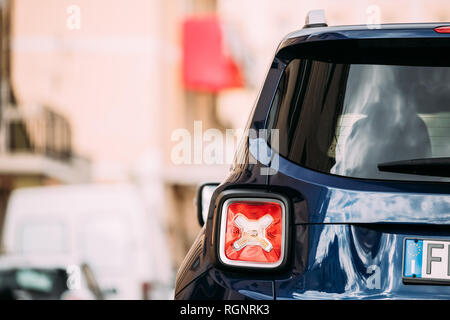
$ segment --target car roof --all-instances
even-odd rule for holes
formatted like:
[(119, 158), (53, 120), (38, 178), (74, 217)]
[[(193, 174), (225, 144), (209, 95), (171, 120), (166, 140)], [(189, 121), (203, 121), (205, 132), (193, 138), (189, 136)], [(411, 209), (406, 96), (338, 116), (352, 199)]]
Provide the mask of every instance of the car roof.
[(20, 212), (36, 213), (41, 212), (87, 212), (131, 212), (143, 212), (144, 208), (143, 201), (136, 187), (130, 184), (81, 184), (77, 185), (68, 185), (46, 186), (30, 187), (20, 188), (13, 191), (8, 203), (7, 216), (13, 211), (17, 213)]
[(446, 33), (438, 33), (433, 29), (443, 26), (450, 26), (450, 22), (441, 22), (439, 23), (406, 23), (371, 25), (350, 25), (340, 26), (318, 27), (308, 27), (289, 33), (281, 42), (278, 48), (277, 52), (288, 46), (309, 42), (333, 40), (364, 39), (397, 39), (414, 38), (418, 39), (423, 38), (450, 38), (450, 34)]
[(6, 255), (0, 255), (0, 270), (12, 269), (17, 268), (36, 268), (65, 269), (71, 265), (81, 265), (77, 260), (70, 256), (48, 255), (29, 255), (9, 254)]
[(70, 192), (71, 193), (85, 194), (89, 194), (93, 192), (100, 193), (116, 193), (114, 194), (134, 192), (136, 188), (134, 185), (125, 183), (101, 184), (97, 183), (95, 184), (77, 184), (59, 185), (39, 186), (25, 187), (14, 190), (14, 194), (37, 194), (41, 195), (46, 194), (58, 194)]

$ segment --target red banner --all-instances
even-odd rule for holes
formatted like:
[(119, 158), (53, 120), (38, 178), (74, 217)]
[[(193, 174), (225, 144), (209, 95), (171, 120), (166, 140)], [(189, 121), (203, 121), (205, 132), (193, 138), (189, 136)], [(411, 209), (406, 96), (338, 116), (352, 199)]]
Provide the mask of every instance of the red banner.
[(226, 45), (218, 16), (207, 16), (205, 17), (195, 17), (187, 18), (183, 24), (183, 80), (185, 88), (189, 90), (198, 91), (217, 92), (221, 90), (232, 88), (242, 87), (244, 82), (242, 74), (238, 66), (233, 60), (230, 54), (227, 54)]

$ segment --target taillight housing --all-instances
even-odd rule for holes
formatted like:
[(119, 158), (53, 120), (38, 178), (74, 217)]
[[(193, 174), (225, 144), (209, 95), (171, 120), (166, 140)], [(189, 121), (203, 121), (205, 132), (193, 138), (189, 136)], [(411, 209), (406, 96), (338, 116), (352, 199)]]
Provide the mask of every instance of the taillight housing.
[(222, 202), (220, 209), (219, 243), (218, 254), (220, 261), (227, 266), (249, 268), (272, 269), (277, 268), (283, 265), (286, 259), (288, 228), (286, 203), (280, 199), (271, 198), (269, 193), (269, 197), (247, 197), (243, 198), (235, 197), (231, 197)]

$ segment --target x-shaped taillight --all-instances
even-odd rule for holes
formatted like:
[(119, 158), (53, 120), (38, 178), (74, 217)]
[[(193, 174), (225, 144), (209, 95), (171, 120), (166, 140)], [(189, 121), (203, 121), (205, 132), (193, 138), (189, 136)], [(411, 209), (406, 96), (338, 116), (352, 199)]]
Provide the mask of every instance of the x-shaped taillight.
[(283, 201), (275, 199), (270, 199), (258, 198), (252, 199), (248, 198), (242, 199), (228, 199), (223, 203), (221, 213), (221, 221), (219, 235), (219, 255), (220, 259), (224, 264), (236, 266), (264, 268), (275, 268), (281, 265), (284, 260), (286, 248), (286, 207)]
[(266, 215), (257, 220), (250, 220), (242, 214), (238, 214), (234, 220), (235, 225), (240, 229), (241, 233), (241, 237), (233, 243), (234, 249), (238, 251), (242, 249), (248, 245), (255, 245), (259, 246), (267, 252), (269, 252), (272, 250), (273, 246), (270, 241), (266, 237), (266, 230), (269, 225), (273, 222), (273, 218), (269, 215)]

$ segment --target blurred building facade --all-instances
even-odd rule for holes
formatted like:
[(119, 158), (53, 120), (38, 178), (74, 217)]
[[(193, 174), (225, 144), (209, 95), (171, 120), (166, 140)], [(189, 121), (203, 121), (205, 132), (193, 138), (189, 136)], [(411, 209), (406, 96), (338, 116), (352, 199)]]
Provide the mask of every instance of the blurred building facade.
[(72, 147), (71, 124), (63, 115), (45, 104), (24, 105), (18, 100), (12, 80), (12, 60), (11, 41), (13, 37), (12, 30), (14, 18), (12, 9), (13, 5), (10, 1), (0, 1), (0, 8), (0, 145), (0, 238), (2, 234), (2, 228), (4, 221), (7, 202), (11, 191), (24, 186), (43, 185), (58, 183), (74, 183), (90, 181), (89, 160), (79, 157)]
[[(197, 185), (203, 182), (220, 181), (226, 174), (230, 164), (173, 164), (172, 153), (175, 144), (172, 135), (175, 130), (185, 127), (193, 136), (195, 120), (202, 120), (201, 131), (214, 127), (222, 132), (229, 128), (243, 128), (256, 98), (273, 54), (281, 38), (290, 32), (302, 28), (307, 10), (325, 8), (329, 25), (350, 24), (364, 24), (377, 18), (380, 23), (395, 22), (450, 21), (450, 8), (445, 0), (400, 0), (396, 1), (378, 0), (317, 0), (313, 1), (285, 0), (281, 3), (273, 0), (95, 0), (11, 0), (11, 83), (19, 110), (34, 113), (37, 106), (46, 106), (70, 125), (71, 149), (73, 153), (82, 155), (92, 161), (88, 176), (83, 169), (71, 170), (73, 179), (56, 179), (58, 183), (70, 183), (89, 180), (93, 182), (120, 182), (131, 181), (139, 185), (150, 207), (159, 213), (171, 235), (175, 267), (179, 264), (199, 230), (193, 201)], [(220, 17), (227, 51), (238, 65), (244, 77), (245, 87), (215, 91), (187, 89), (182, 77), (183, 55), (182, 26), (189, 17), (212, 15)], [(19, 162), (13, 162), (19, 166), (18, 173), (27, 171)], [(2, 81), (10, 76), (2, 73)], [(63, 134), (55, 132), (54, 136), (60, 138)], [(2, 112), (8, 108), (2, 103)], [(43, 180), (32, 184), (45, 184)], [(47, 109), (38, 107), (44, 114)], [(52, 177), (52, 173), (42, 175)]]

